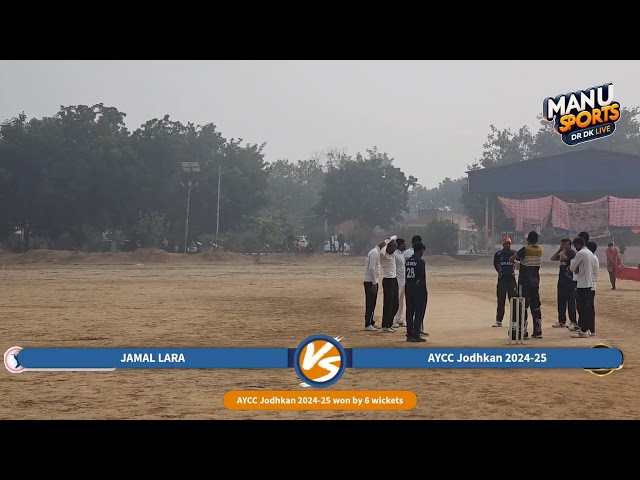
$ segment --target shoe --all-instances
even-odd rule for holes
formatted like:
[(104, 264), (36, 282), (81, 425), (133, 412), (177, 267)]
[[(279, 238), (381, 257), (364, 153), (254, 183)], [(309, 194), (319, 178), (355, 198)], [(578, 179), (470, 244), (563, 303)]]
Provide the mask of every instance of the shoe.
[(365, 326), (364, 331), (377, 331), (377, 329), (372, 325), (370, 325), (366, 327)]
[(383, 333), (395, 333), (395, 330), (392, 328), (387, 328), (383, 327), (382, 330)]
[(525, 332), (524, 334), (524, 338), (525, 340), (529, 338), (529, 336), (528, 332)]
[(424, 338), (418, 337), (420, 338), (417, 338), (413, 339), (413, 342), (419, 343), (423, 343), (428, 341)]
[(401, 321), (402, 322), (398, 322), (396, 325), (399, 327), (406, 327), (406, 323)]
[(397, 329), (401, 326), (397, 323), (393, 323), (392, 326), (392, 328)]
[(565, 323), (557, 322), (551, 325), (553, 326), (551, 327), (556, 328), (562, 328), (566, 327), (566, 325)]
[(429, 335), (429, 334), (425, 332), (421, 332), (420, 335), (420, 337), (428, 337)]
[(590, 331), (583, 332), (580, 330), (576, 332), (572, 334), (571, 333), (571, 337), (576, 338), (588, 338), (592, 335), (590, 335)]
[[(542, 333), (535, 333), (537, 334), (533, 334), (532, 337), (533, 338), (537, 339), (541, 339), (542, 337)], [(526, 339), (526, 336), (525, 337)]]
[(497, 321), (491, 326), (494, 327), (502, 327), (502, 323), (501, 321)]
[(378, 330), (381, 329), (381, 326), (380, 326), (376, 324), (371, 324), (374, 328)]
[(412, 337), (408, 337), (407, 335), (406, 341), (409, 342), (413, 342), (413, 338)]
[(579, 330), (579, 326), (575, 323), (572, 323), (567, 327), (569, 331), (575, 331)]

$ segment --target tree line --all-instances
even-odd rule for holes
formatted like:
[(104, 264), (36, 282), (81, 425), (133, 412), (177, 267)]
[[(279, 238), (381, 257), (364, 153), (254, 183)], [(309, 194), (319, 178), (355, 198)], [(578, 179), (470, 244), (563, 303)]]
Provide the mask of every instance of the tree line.
[[(325, 223), (330, 227), (346, 220), (355, 220), (364, 233), (375, 226), (390, 227), (398, 221), (407, 204), (409, 191), (418, 181), (393, 165), (393, 158), (373, 147), (352, 157), (342, 150), (330, 149), (309, 159), (295, 162), (284, 159), (269, 163), (265, 161), (264, 145), (244, 143), (242, 139), (226, 139), (213, 123), (198, 125), (172, 120), (169, 115), (149, 120), (134, 131), (129, 131), (125, 124), (126, 114), (113, 106), (97, 105), (62, 106), (54, 116), (30, 119), (23, 113), (0, 124), (0, 241), (19, 251), (46, 244), (47, 248), (103, 250), (106, 233), (113, 242), (135, 241), (147, 246), (160, 246), (164, 240), (181, 249), (184, 245), (188, 180), (193, 184), (189, 200), (189, 240), (215, 241), (231, 250), (254, 248), (256, 242), (280, 243), (287, 233), (306, 233), (318, 244), (323, 244)], [(200, 170), (197, 174), (184, 173), (180, 162), (199, 162)], [(380, 192), (384, 192), (387, 201), (381, 202)]]
[[(271, 163), (265, 161), (264, 145), (246, 143), (240, 138), (226, 139), (213, 123), (198, 125), (172, 120), (168, 115), (147, 121), (132, 132), (125, 125), (126, 114), (114, 107), (98, 105), (62, 106), (52, 117), (30, 118), (22, 113), (0, 124), (0, 242), (12, 249), (22, 251), (45, 244), (47, 248), (105, 250), (105, 232), (112, 243), (140, 242), (145, 246), (160, 246), (164, 240), (183, 251), (187, 198), (185, 186), (190, 178), (195, 185), (190, 194), (189, 241), (215, 242), (230, 250), (255, 250), (263, 241), (276, 246), (289, 233), (305, 233), (319, 248), (325, 243), (325, 227), (331, 233), (335, 225), (352, 219), (359, 228), (349, 238), (358, 251), (369, 247), (372, 228), (397, 229), (404, 210), (442, 208), (469, 216), (478, 228), (484, 228), (484, 201), (468, 193), (466, 176), (445, 179), (434, 189), (419, 185), (418, 179), (395, 166), (393, 157), (374, 146), (353, 156), (335, 147), (297, 162), (282, 158)], [(492, 124), (480, 158), (468, 165), (468, 169), (485, 168), (588, 147), (588, 143), (572, 147), (564, 145), (551, 123), (540, 119), (540, 129), (534, 133), (527, 127), (499, 130)], [(598, 148), (640, 154), (640, 108), (623, 109), (614, 135), (598, 141)], [(181, 170), (181, 162), (199, 162), (201, 171), (191, 178)], [(443, 224), (434, 238), (455, 238), (453, 226)], [(508, 230), (512, 226), (500, 210), (496, 209), (496, 227)]]

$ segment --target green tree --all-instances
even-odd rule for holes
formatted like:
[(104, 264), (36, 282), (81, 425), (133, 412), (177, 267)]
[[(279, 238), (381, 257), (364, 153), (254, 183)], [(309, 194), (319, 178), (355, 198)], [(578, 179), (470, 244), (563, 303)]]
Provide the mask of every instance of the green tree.
[(278, 160), (267, 167), (268, 178), (267, 197), (267, 202), (264, 210), (270, 214), (280, 216), (287, 219), (287, 223), (300, 233), (307, 235), (309, 240), (313, 240), (316, 245), (322, 245), (325, 215), (318, 213), (315, 209), (319, 202), (325, 179), (325, 158), (317, 155), (307, 160), (298, 161), (294, 163), (287, 160)]
[(163, 214), (172, 227), (174, 237), (183, 238), (187, 194), (180, 184), (182, 177), (180, 161), (198, 161), (201, 165), (198, 187), (193, 190), (190, 213), (190, 229), (194, 235), (215, 231), (218, 194), (218, 171), (222, 173), (220, 228), (224, 231), (242, 223), (244, 217), (253, 215), (266, 201), (267, 174), (261, 145), (242, 144), (242, 140), (226, 140), (212, 123), (202, 126), (174, 121), (168, 116), (146, 122), (132, 134), (125, 127), (125, 114), (112, 107), (98, 104), (90, 105), (62, 106), (54, 116), (28, 120), (24, 113), (0, 124), (0, 234), (4, 237), (17, 228), (23, 232), (27, 245), (30, 234), (54, 239), (64, 236), (66, 243), (81, 244), (86, 236), (82, 225), (90, 225), (99, 231), (134, 230), (138, 220), (137, 211), (154, 211)]
[(8, 222), (22, 230), (27, 245), (32, 232), (52, 239), (63, 234), (72, 235), (79, 243), (84, 236), (82, 225), (90, 224), (100, 228), (116, 226), (121, 223), (122, 215), (130, 209), (127, 195), (133, 190), (126, 188), (126, 180), (122, 178), (119, 166), (130, 162), (134, 153), (126, 143), (128, 136), (124, 123), (124, 114), (111, 107), (98, 104), (91, 107), (85, 106), (61, 107), (56, 116), (30, 120), (23, 114), (4, 122), (0, 128), (0, 169), (5, 173), (0, 178), (5, 184), (3, 190), (12, 200), (13, 208), (0, 213), (4, 223)]
[(273, 215), (266, 213), (268, 214), (263, 214), (253, 219), (254, 226), (254, 230), (262, 244), (267, 243), (274, 249), (283, 242), (289, 230), (295, 228), (295, 223), (293, 224), (284, 216)]
[[(263, 145), (242, 144), (242, 139), (226, 140), (212, 123), (201, 126), (174, 121), (167, 115), (161, 119), (154, 119), (147, 122), (132, 135), (140, 160), (136, 208), (143, 210), (156, 210), (165, 212), (172, 225), (171, 235), (180, 239), (185, 226), (186, 202), (185, 178), (180, 166), (180, 162), (200, 162), (201, 172), (192, 180), (197, 181), (197, 186), (191, 190), (189, 229), (193, 236), (215, 232), (218, 225), (221, 232), (235, 228), (243, 222), (244, 217), (252, 215), (266, 201), (267, 174), (265, 167)], [(220, 211), (219, 226), (216, 222), (219, 172), (220, 176)]]
[(325, 169), (319, 158), (295, 162), (284, 159), (279, 160), (267, 166), (268, 181), (267, 196), (268, 204), (267, 210), (273, 213), (290, 217), (303, 217), (313, 214), (313, 209), (320, 199), (320, 194), (324, 185)]
[(80, 237), (83, 225), (89, 224), (101, 231), (118, 229), (129, 226), (135, 221), (135, 209), (131, 209), (135, 196), (135, 176), (136, 154), (130, 142), (130, 136), (124, 121), (126, 114), (101, 103), (91, 106), (82, 105), (62, 107), (49, 124), (55, 128), (50, 137), (51, 155), (47, 163), (47, 180), (45, 205), (48, 215), (45, 223), (54, 236), (71, 231)]
[(409, 209), (417, 209), (448, 208), (453, 212), (462, 214), (465, 212), (462, 202), (462, 191), (466, 184), (466, 178), (463, 177), (453, 180), (447, 177), (437, 187), (429, 189), (423, 186), (418, 185), (409, 192)]
[(139, 212), (139, 217), (135, 227), (135, 234), (137, 235), (137, 239), (141, 241), (142, 245), (147, 248), (158, 247), (160, 246), (169, 228), (165, 214), (154, 211), (149, 211), (147, 212)]
[(322, 216), (326, 211), (328, 222), (333, 225), (348, 220), (355, 220), (362, 228), (371, 229), (375, 227), (388, 228), (401, 220), (403, 211), (407, 209), (409, 188), (418, 180), (413, 177), (407, 178), (399, 168), (393, 166), (393, 160), (385, 153), (379, 153), (375, 147), (366, 151), (367, 157), (357, 154), (355, 160), (346, 160), (340, 168), (330, 167), (326, 175), (321, 197), (315, 211)]
[(459, 226), (450, 220), (443, 220), (433, 219), (428, 225), (425, 231), (423, 238), (424, 243), (432, 254), (447, 254), (451, 255), (455, 254), (459, 251), (458, 238)]
[(479, 161), (480, 165), (485, 168), (514, 163), (530, 158), (532, 151), (534, 141), (534, 137), (528, 126), (521, 127), (517, 132), (513, 132), (509, 129), (499, 130), (494, 125), (490, 125), (490, 132), (487, 140), (483, 146), (484, 150)]
[(23, 233), (26, 248), (28, 249), (31, 228), (37, 209), (37, 202), (40, 184), (43, 180), (42, 169), (43, 169), (41, 156), (37, 154), (39, 145), (34, 145), (31, 135), (32, 127), (25, 114), (21, 113), (17, 116), (3, 122), (0, 126), (0, 180), (2, 184), (0, 191), (0, 213), (2, 217), (3, 231), (6, 235), (15, 227), (19, 227)]
[[(469, 170), (494, 167), (515, 163), (528, 159), (533, 154), (535, 138), (528, 127), (522, 127), (517, 132), (513, 132), (509, 129), (499, 130), (494, 125), (490, 125), (490, 132), (483, 146), (484, 150), (480, 159), (468, 166)], [(461, 193), (461, 202), (467, 215), (478, 229), (483, 229), (485, 225), (485, 196), (469, 192), (468, 183), (463, 186)], [(496, 207), (495, 212), (496, 228), (501, 228), (506, 221), (502, 208)], [(489, 195), (489, 202), (498, 206), (497, 195)]]
[(350, 156), (345, 149), (341, 149), (336, 147), (332, 147), (327, 149), (323, 152), (319, 154), (314, 155), (311, 159), (322, 164), (326, 164), (328, 168), (342, 168), (347, 162), (352, 160), (351, 156)]

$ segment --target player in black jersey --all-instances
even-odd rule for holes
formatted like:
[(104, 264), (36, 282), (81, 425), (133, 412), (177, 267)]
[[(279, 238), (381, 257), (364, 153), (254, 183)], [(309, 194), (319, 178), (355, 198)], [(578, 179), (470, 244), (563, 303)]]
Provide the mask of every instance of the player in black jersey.
[(405, 297), (406, 302), (407, 342), (426, 342), (426, 339), (420, 336), (422, 323), (425, 315), (427, 299), (426, 274), (425, 263), (422, 257), (425, 250), (424, 244), (420, 243), (414, 245), (414, 254), (405, 261), (406, 289)]

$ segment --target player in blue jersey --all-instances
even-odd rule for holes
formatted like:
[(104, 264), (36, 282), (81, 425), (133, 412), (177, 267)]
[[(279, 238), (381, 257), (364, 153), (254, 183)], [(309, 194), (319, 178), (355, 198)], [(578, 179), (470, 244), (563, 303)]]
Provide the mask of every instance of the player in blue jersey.
[(501, 327), (505, 312), (505, 302), (507, 298), (517, 297), (517, 285), (513, 262), (509, 259), (517, 253), (511, 250), (511, 239), (505, 236), (502, 240), (503, 249), (496, 252), (494, 256), (494, 267), (498, 274), (497, 289), (497, 304), (496, 321), (493, 327)]
[(575, 257), (576, 253), (572, 248), (571, 239), (565, 238), (560, 241), (560, 248), (551, 258), (552, 261), (560, 261), (557, 288), (558, 321), (551, 326), (555, 328), (567, 327), (566, 320), (568, 315), (572, 332), (577, 328), (576, 303), (575, 295), (576, 283), (573, 279), (573, 274), (569, 268), (571, 262)]
[(427, 299), (426, 274), (425, 263), (422, 257), (426, 247), (421, 242), (413, 246), (414, 254), (405, 262), (406, 304), (407, 342), (427, 342), (420, 334), (426, 309)]

